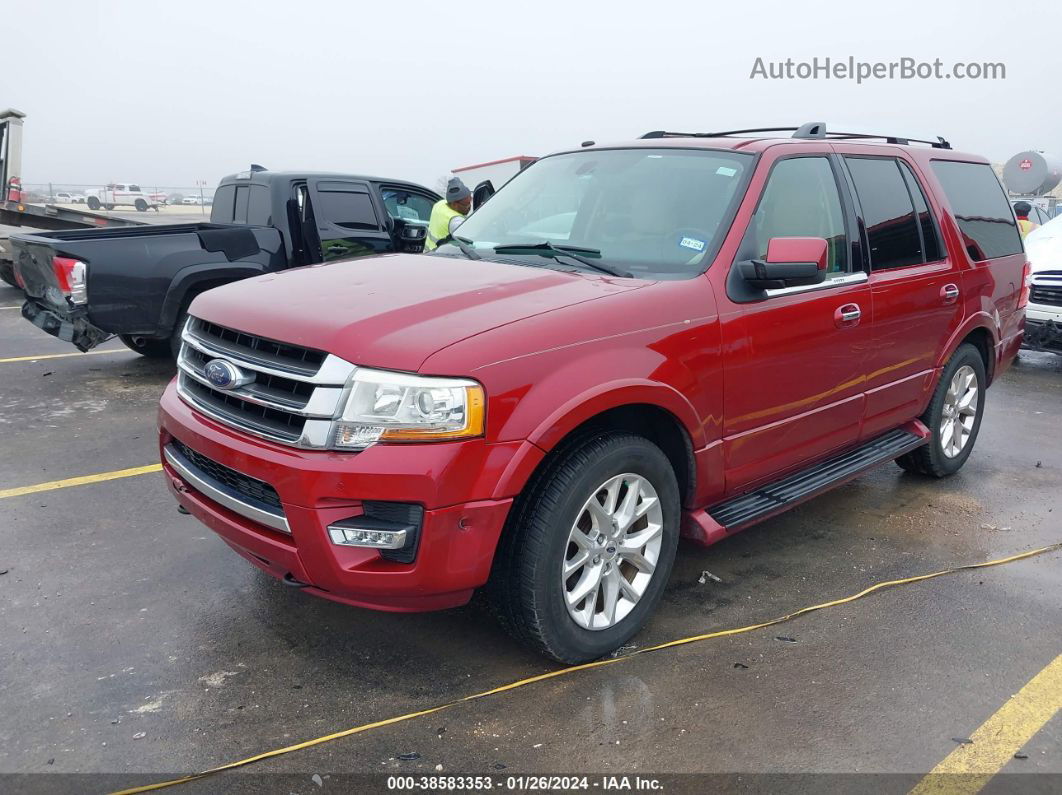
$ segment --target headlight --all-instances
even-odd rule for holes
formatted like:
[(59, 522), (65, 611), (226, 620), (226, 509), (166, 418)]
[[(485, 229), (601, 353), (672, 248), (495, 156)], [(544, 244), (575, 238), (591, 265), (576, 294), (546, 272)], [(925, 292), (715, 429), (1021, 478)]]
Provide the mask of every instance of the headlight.
[(485, 401), (482, 386), (471, 380), (429, 377), (359, 368), (353, 376), (352, 388), (341, 416), (334, 426), (333, 446), (337, 448), (363, 448), (377, 441), (410, 442), (459, 439), (482, 435), (484, 429)]

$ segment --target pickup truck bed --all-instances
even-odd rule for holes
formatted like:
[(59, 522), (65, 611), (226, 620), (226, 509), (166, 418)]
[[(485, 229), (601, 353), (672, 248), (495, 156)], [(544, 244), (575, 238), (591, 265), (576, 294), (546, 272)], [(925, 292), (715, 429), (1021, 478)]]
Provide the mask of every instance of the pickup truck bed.
[[(190, 297), (208, 286), (286, 267), (287, 260), (280, 233), (276, 228), (231, 224), (199, 223), (96, 230), (76, 230), (37, 234), (21, 234), (12, 238), (16, 271), (27, 296), (22, 315), (47, 332), (87, 350), (114, 335), (160, 339), (168, 338)], [(54, 263), (57, 257), (85, 263), (88, 302), (74, 304), (62, 289), (61, 278)], [(200, 277), (208, 271), (210, 281), (205, 285)]]
[(84, 352), (115, 334), (139, 354), (161, 357), (176, 355), (184, 311), (197, 294), (232, 281), (292, 267), (391, 252), (416, 253), (422, 252), (431, 209), (440, 197), (424, 187), (402, 181), (324, 172), (271, 172), (258, 169), (222, 178), (214, 197), (210, 222), (120, 229), (93, 229), (11, 236), (16, 274), (27, 294), (22, 316), (48, 333), (68, 341)]

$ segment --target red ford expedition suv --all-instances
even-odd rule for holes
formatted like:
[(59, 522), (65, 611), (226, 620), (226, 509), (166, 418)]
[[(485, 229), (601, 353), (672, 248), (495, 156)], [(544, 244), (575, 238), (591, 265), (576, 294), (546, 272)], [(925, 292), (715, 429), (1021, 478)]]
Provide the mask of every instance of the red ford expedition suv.
[(961, 468), (976, 442), (987, 387), (1007, 368), (1022, 342), (1028, 263), (1007, 198), (986, 159), (955, 153), (947, 143), (836, 133), (814, 122), (771, 137), (653, 132), (634, 142), (556, 153), (525, 169), (468, 219), (431, 255), (393, 254), (272, 273), (204, 292), (191, 305), (176, 377), (161, 399), (160, 442), (166, 477), (179, 503), (254, 565), (314, 595), (361, 607), (412, 612), (458, 606), (482, 588), (503, 625), (518, 638), (559, 662), (585, 661), (617, 649), (645, 623), (665, 589), (681, 535), (709, 545), (892, 459), (907, 471), (940, 478)]

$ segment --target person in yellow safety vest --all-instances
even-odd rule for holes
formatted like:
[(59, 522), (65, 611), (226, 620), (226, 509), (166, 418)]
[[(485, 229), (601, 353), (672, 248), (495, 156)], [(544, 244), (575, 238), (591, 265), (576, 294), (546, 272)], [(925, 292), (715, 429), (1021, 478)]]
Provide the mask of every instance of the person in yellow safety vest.
[(1029, 202), (1019, 201), (1013, 205), (1021, 237), (1024, 239), (1028, 234), (1039, 226), (1034, 222), (1029, 220), (1028, 216), (1032, 210), (1032, 206)]
[(472, 205), (471, 192), (459, 178), (451, 177), (448, 183), (445, 198), (440, 200), (433, 206), (430, 216), (424, 250), (426, 252), (434, 250), (438, 245), (440, 240), (449, 236), (449, 223), (452, 218), (458, 216), (464, 217), (470, 212)]

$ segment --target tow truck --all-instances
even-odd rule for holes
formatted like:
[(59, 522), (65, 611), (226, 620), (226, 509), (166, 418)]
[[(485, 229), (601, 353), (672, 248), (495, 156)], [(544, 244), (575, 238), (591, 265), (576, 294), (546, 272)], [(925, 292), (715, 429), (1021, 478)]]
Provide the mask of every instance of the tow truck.
[(23, 121), (26, 114), (11, 108), (0, 111), (0, 191), (0, 279), (13, 286), (18, 286), (14, 274), (7, 232), (1, 227), (27, 227), (50, 230), (60, 230), (141, 226), (141, 222), (50, 204), (38, 205), (23, 201), (21, 164)]

